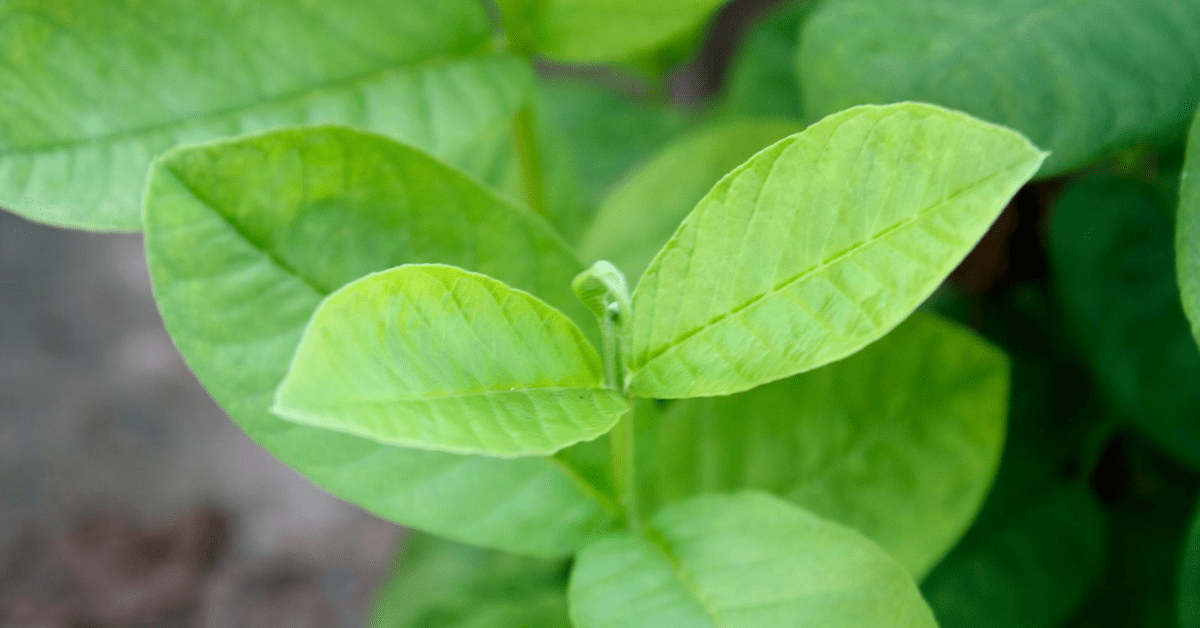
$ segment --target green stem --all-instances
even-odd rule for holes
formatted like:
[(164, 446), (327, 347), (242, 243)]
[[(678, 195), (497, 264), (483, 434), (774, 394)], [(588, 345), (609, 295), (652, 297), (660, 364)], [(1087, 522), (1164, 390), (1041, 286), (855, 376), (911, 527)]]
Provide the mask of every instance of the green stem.
[(610, 435), (611, 460), (614, 483), (619, 503), (622, 508), (628, 527), (634, 530), (640, 530), (642, 526), (637, 501), (637, 482), (635, 449), (634, 398), (628, 398), (630, 409), (620, 420)]
[(515, 119), (515, 141), (519, 156), (528, 204), (534, 212), (544, 217), (548, 215), (548, 208), (542, 178), (542, 165), (537, 145), (535, 125), (533, 116), (532, 105), (527, 105), (518, 112)]

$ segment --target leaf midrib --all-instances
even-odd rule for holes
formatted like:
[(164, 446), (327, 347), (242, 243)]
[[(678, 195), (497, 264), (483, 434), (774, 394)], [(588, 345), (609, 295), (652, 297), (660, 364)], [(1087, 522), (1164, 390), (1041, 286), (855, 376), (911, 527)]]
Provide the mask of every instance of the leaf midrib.
[(317, 409), (397, 403), (416, 403), (446, 400), (466, 399), (474, 397), (482, 397), (511, 394), (518, 395), (527, 395), (542, 392), (563, 398), (567, 395), (554, 395), (554, 393), (565, 393), (573, 391), (588, 392), (608, 392), (619, 395), (617, 391), (612, 389), (599, 387), (537, 387), (533, 388), (487, 389), (474, 391), (460, 392), (431, 393), (412, 396), (397, 395), (384, 397), (377, 397), (338, 401), (332, 401), (309, 406), (310, 408)]
[[(1023, 158), (977, 181), (963, 187), (944, 199), (920, 211), (913, 216), (893, 224), (852, 245), (815, 265), (782, 281), (771, 288), (710, 319), (705, 323), (683, 333), (670, 343), (649, 352), (645, 358), (636, 363), (629, 381), (659, 358), (681, 346), (692, 337), (752, 307), (758, 303), (775, 295), (849, 257), (865, 248), (882, 240), (893, 233), (922, 220), (943, 206), (1030, 161)], [(635, 294), (635, 308), (637, 299)]]
[(322, 92), (336, 91), (358, 84), (365, 84), (394, 72), (401, 73), (418, 72), (442, 64), (447, 64), (476, 57), (483, 59), (500, 59), (504, 55), (492, 54), (467, 54), (461, 55), (443, 54), (413, 62), (391, 65), (331, 81), (313, 84), (300, 89), (292, 90), (260, 100), (240, 103), (221, 108), (127, 129), (123, 129), (68, 141), (47, 143), (20, 147), (0, 152), (0, 158), (17, 157), (72, 149), (89, 144), (107, 144), (162, 132), (178, 127), (200, 126), (234, 116), (238, 113), (257, 108), (265, 108), (295, 100), (300, 100)]

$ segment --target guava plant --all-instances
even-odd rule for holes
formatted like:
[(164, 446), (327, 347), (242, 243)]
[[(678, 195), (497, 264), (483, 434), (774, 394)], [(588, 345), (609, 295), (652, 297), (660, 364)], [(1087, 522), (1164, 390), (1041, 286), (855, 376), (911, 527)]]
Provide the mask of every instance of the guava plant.
[[(253, 440), (328, 491), (395, 523), (476, 548), (419, 537), (380, 597), (373, 623), (399, 627), (613, 627), (936, 626), (998, 625), (1059, 626), (1095, 585), (1107, 524), (1077, 471), (1072, 482), (1053, 477), (1058, 451), (1010, 442), (995, 491), (984, 508), (1004, 447), (1011, 385), (1025, 386), (1024, 368), (976, 332), (931, 311), (953, 312), (939, 288), (1029, 181), (1091, 170), (1055, 198), (1048, 246), (1062, 308), (1113, 423), (1135, 425), (1184, 466), (1200, 461), (1200, 363), (1183, 312), (1200, 321), (1200, 195), (1196, 192), (1197, 138), (1176, 180), (1167, 165), (1135, 182), (1128, 175), (1160, 161), (1157, 144), (1181, 137), (1200, 92), (1200, 4), (1192, 0), (1099, 0), (1090, 3), (846, 0), (787, 4), (750, 35), (723, 92), (705, 112), (685, 112), (578, 81), (538, 77), (532, 58), (622, 68), (660, 92), (665, 71), (694, 48), (718, 0), (317, 1), (11, 0), (0, 4), (0, 204), (35, 221), (91, 230), (142, 230), (156, 302), (175, 344), (201, 383)], [(1169, 261), (1122, 257), (1127, 236), (1171, 252), (1170, 192), (1179, 180), (1178, 288)], [(1178, 616), (1196, 626), (1197, 539), (1184, 566)], [(1111, 290), (1111, 277), (1126, 277), (1137, 298)], [(1014, 419), (1032, 403), (1014, 388)], [(1112, 433), (1085, 429), (1091, 448)], [(1037, 463), (1012, 464), (1014, 450)]]

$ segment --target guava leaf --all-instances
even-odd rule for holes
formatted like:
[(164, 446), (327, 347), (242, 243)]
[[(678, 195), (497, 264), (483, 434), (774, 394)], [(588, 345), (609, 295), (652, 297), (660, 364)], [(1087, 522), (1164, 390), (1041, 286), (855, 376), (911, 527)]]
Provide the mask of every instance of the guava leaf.
[(635, 289), (629, 388), (637, 396), (668, 398), (723, 395), (741, 391), (843, 358), (883, 335), (909, 315), (944, 279), (980, 239), (1014, 193), (1037, 169), (1045, 156), (1015, 132), (931, 105), (909, 104), (858, 107), (829, 117), (763, 150), (721, 180), (686, 219), (649, 266)]
[(814, 371), (732, 396), (674, 402), (638, 444), (654, 465), (646, 471), (644, 504), (660, 504), (703, 493), (758, 489), (780, 496), (821, 516), (858, 530), (887, 550), (919, 578), (949, 550), (970, 525), (991, 485), (1002, 449), (1008, 396), (1008, 363), (1005, 355), (967, 330), (919, 312), (881, 340), (849, 358)]
[(642, 2), (635, 0), (497, 0), (504, 18), (505, 30), (518, 49), (527, 48), (532, 52), (563, 61), (578, 62), (595, 62), (618, 61), (652, 51), (657, 47), (700, 26), (725, 0), (659, 0), (655, 2)]
[(434, 3), (361, 0), (331, 3), (314, 0), (209, 1), (163, 0), (150, 4), (129, 0), (62, 2), (16, 0), (0, 4), (0, 133), (0, 204), (28, 218), (56, 225), (99, 230), (136, 230), (147, 169), (155, 156), (174, 146), (299, 124), (347, 123), (395, 137), (447, 158), (487, 128), (508, 119), (528, 96), (532, 76), (528, 65), (513, 56), (480, 54), (490, 33), (486, 13), (476, 0), (445, 0)]
[(1196, 107), (1200, 79), (1200, 3), (1195, 0), (887, 0), (834, 0), (819, 4), (802, 29), (798, 66), (808, 114), (816, 117), (858, 104), (915, 100), (940, 104), (1016, 129), (1051, 153), (1039, 175), (1050, 176), (1080, 167), (1108, 153), (1182, 130)]
[(714, 124), (672, 142), (627, 178), (607, 197), (581, 240), (580, 253), (586, 259), (611, 261), (634, 281), (639, 277), (654, 256), (688, 214), (720, 178), (762, 149), (800, 129), (800, 123), (784, 120), (738, 119)]
[(1112, 178), (1079, 180), (1064, 191), (1050, 220), (1050, 251), (1058, 291), (1066, 314), (1102, 389), (1118, 414), (1136, 425), (1182, 461), (1200, 466), (1200, 354), (1183, 311), (1174, 274), (1174, 250), (1170, 210), (1151, 184)]
[(537, 295), (560, 309), (576, 307), (583, 322), (592, 319), (570, 292), (570, 281), (582, 268), (548, 225), (418, 151), (380, 137), (335, 127), (285, 131), (176, 151), (157, 162), (150, 181), (145, 208), (147, 254), (156, 297), (169, 333), (198, 379), (248, 435), (277, 457), (331, 492), (389, 520), (458, 540), (519, 553), (553, 556), (571, 552), (614, 521), (616, 506), (564, 461), (564, 456), (507, 460), (406, 449), (282, 420), (269, 413), (276, 387), (284, 377), (306, 324), (322, 298), (337, 288), (366, 274), (415, 261), (453, 264), (492, 276)]
[(584, 548), (577, 557), (569, 588), (571, 618), (577, 628), (714, 628), (761, 628), (765, 626), (864, 628), (936, 628), (936, 624), (911, 577), (893, 558), (861, 535), (766, 494), (746, 493), (735, 495), (709, 495), (672, 505), (654, 516), (643, 536), (632, 532), (615, 533)]
[(1200, 345), (1200, 113), (1198, 113), (1190, 133), (1184, 170), (1181, 176), (1178, 215), (1176, 226), (1176, 264), (1184, 311), (1191, 323), (1193, 337)]
[(1054, 628), (1062, 625), (1099, 577), (1105, 558), (1107, 538), (1105, 515), (1083, 488), (1058, 488), (1051, 493), (990, 525), (972, 530), (963, 542), (922, 584), (922, 590), (934, 610), (942, 628)]
[(619, 392), (604, 388), (603, 366), (596, 352), (572, 321), (537, 298), (494, 279), (447, 265), (411, 264), (368, 275), (337, 290), (318, 306), (301, 340), (288, 373), (278, 389), (273, 413), (298, 423), (352, 434), (387, 444), (449, 452), (511, 457), (551, 454), (574, 443), (591, 440), (609, 431), (629, 406)]
[(381, 628), (570, 628), (566, 594), (566, 570), (561, 562), (524, 558), (457, 544), (426, 535), (417, 535), (407, 541), (399, 556), (393, 573), (376, 597), (369, 626)]

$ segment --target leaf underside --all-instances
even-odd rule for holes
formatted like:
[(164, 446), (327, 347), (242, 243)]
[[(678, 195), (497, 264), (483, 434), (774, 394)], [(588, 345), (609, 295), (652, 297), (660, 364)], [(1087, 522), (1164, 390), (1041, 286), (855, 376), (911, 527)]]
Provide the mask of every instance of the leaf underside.
[(650, 265), (633, 293), (634, 319), (629, 389), (638, 396), (665, 398), (723, 395), (741, 391), (843, 358), (886, 333), (911, 313), (940, 283), (980, 239), (1014, 193), (1036, 171), (1044, 156), (1017, 133), (936, 106), (909, 104), (858, 107), (827, 118), (761, 152), (720, 181), (687, 218)]

